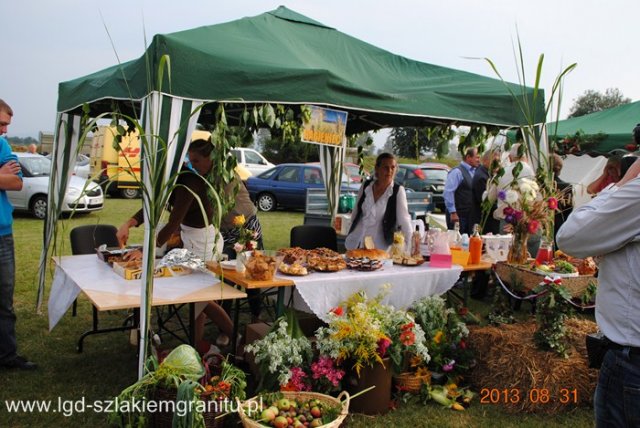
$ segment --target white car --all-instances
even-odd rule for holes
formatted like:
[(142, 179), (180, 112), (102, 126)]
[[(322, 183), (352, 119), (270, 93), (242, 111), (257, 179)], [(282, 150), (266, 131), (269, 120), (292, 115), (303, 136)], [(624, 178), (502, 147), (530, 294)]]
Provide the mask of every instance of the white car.
[(252, 176), (256, 176), (274, 167), (275, 165), (266, 159), (259, 153), (253, 149), (240, 147), (232, 149), (232, 152), (236, 157), (238, 163), (251, 172)]
[[(74, 168), (74, 175), (83, 178), (89, 178), (90, 174), (90, 158), (83, 154), (78, 154)], [(49, 159), (51, 159), (52, 154), (48, 154), (45, 156)]]
[[(38, 154), (15, 153), (21, 166), (23, 177), (23, 188), (19, 191), (7, 191), (8, 199), (16, 211), (29, 211), (37, 218), (44, 219), (47, 212), (47, 197), (49, 185), (49, 179), (51, 168), (51, 160)], [(64, 200), (61, 205), (61, 212), (67, 212), (84, 213), (101, 210), (104, 203), (104, 196), (101, 188), (98, 184), (77, 176), (71, 175)]]

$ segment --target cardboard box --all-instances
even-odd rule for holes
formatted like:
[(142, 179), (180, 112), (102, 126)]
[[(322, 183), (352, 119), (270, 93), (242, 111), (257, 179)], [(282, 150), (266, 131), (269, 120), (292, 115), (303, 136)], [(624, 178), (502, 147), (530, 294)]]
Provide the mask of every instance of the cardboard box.
[[(142, 261), (130, 261), (128, 262), (113, 262), (113, 271), (127, 280), (141, 279), (142, 275)], [(171, 268), (167, 267), (163, 267), (154, 269), (154, 278), (167, 277), (178, 275), (182, 275), (188, 273), (187, 269), (176, 267)]]

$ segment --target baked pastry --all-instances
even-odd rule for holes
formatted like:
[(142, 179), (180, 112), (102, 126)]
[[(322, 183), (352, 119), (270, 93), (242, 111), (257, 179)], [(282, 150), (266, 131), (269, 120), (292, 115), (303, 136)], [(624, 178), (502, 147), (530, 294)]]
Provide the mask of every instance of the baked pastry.
[(328, 257), (308, 256), (307, 263), (308, 267), (318, 271), (329, 272), (334, 272), (339, 271), (345, 269), (347, 266), (345, 260), (339, 255), (335, 257)]
[(285, 274), (290, 275), (300, 276), (304, 276), (308, 274), (307, 268), (298, 263), (288, 264), (283, 263), (278, 267), (279, 271)]
[(277, 251), (284, 256), (283, 262), (287, 264), (292, 264), (296, 263), (301, 264), (305, 264), (307, 260), (308, 250), (303, 249), (299, 247), (292, 247), (288, 248), (283, 248)]
[(348, 250), (345, 254), (347, 258), (351, 259), (366, 258), (376, 260), (383, 260), (388, 258), (387, 252), (383, 250), (373, 248), (375, 249), (358, 249)]

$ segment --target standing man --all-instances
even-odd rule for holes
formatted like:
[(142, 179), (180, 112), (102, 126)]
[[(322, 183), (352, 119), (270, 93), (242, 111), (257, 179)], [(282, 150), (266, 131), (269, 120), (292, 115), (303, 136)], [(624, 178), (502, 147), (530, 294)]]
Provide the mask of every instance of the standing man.
[(456, 167), (449, 172), (445, 185), (444, 196), (446, 212), (446, 220), (448, 229), (453, 229), (454, 223), (459, 222), (461, 234), (471, 234), (473, 225), (469, 224), (469, 216), (472, 205), (472, 181), (475, 170), (480, 165), (480, 158), (476, 147), (470, 147), (465, 152), (464, 160)]
[[(598, 327), (605, 336), (607, 347), (600, 370), (594, 401), (596, 427), (607, 427), (638, 426), (638, 392), (640, 387), (640, 273), (638, 263), (640, 256), (640, 225), (637, 214), (640, 207), (640, 160), (637, 160), (629, 169), (622, 179), (612, 186), (603, 190), (588, 203), (574, 210), (559, 230), (556, 238), (560, 249), (576, 257), (599, 256), (598, 294), (595, 313)], [(640, 144), (640, 132), (633, 131), (635, 142)]]
[(22, 186), (22, 176), (16, 156), (12, 153), (11, 148), (6, 139), (1, 136), (5, 134), (13, 116), (13, 110), (0, 98), (0, 368), (9, 369), (20, 369), (31, 370), (37, 368), (35, 364), (22, 357), (17, 355), (17, 345), (15, 328), (16, 318), (13, 307), (13, 298), (15, 283), (15, 265), (14, 242), (12, 234), (13, 208), (9, 202), (6, 192), (8, 190), (20, 190)]

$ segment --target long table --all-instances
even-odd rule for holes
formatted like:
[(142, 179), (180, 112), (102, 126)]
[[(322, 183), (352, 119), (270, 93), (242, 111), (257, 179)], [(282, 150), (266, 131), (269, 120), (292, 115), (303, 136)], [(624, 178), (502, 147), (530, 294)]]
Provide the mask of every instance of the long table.
[(464, 268), (455, 264), (450, 268), (433, 268), (426, 263), (419, 266), (402, 266), (387, 264), (381, 270), (367, 272), (345, 269), (339, 272), (313, 272), (306, 276), (289, 276), (279, 273), (270, 281), (254, 281), (246, 279), (244, 275), (233, 270), (221, 269), (217, 264), (208, 264), (209, 269), (221, 275), (225, 282), (241, 286), (247, 289), (277, 289), (277, 316), (282, 313), (285, 300), (294, 293), (294, 308), (311, 313), (326, 321), (329, 310), (341, 303), (357, 291), (363, 290), (372, 298), (385, 288), (389, 287), (389, 292), (383, 300), (383, 302), (399, 308), (405, 308), (421, 297), (444, 294), (455, 284)]
[[(78, 255), (72, 256), (53, 257), (56, 267), (48, 304), (49, 314), (49, 329), (53, 329), (81, 292), (89, 298), (94, 307), (94, 311), (101, 311), (139, 308), (140, 304), (141, 280), (127, 280), (116, 274), (110, 266), (102, 261), (95, 255)], [(195, 322), (195, 302), (202, 302), (246, 298), (246, 293), (224, 284), (209, 272), (192, 272), (191, 274), (171, 277), (155, 278), (152, 306), (189, 304), (190, 321), (189, 342), (193, 345)], [(78, 350), (82, 352), (82, 340), (88, 335), (124, 329), (122, 328), (98, 329), (95, 317), (93, 329), (83, 333), (78, 344)]]

